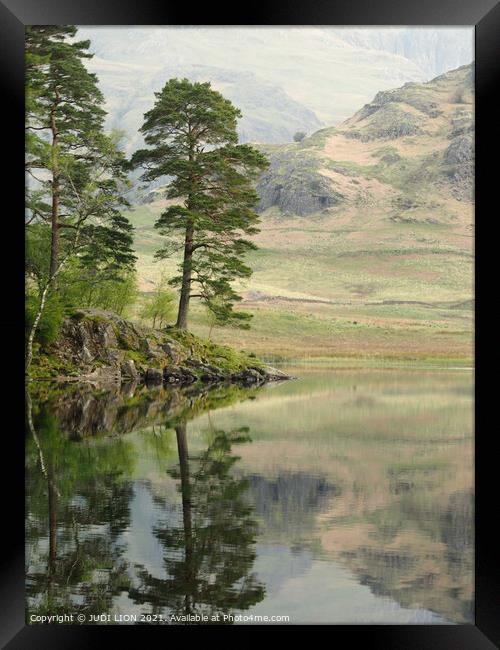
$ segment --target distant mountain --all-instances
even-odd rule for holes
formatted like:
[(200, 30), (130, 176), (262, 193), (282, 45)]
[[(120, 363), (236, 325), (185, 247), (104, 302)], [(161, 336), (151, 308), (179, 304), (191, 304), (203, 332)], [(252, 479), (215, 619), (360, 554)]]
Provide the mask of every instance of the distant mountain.
[(474, 36), (473, 29), (467, 28), (446, 27), (437, 29), (430, 29), (423, 27), (390, 27), (373, 29), (345, 27), (335, 29), (335, 33), (344, 41), (356, 47), (378, 50), (392, 53), (410, 60), (419, 66), (430, 77), (472, 62), (474, 45), (473, 40)]
[[(212, 66), (178, 66), (168, 65), (155, 72), (148, 86), (152, 89), (161, 89), (168, 79), (175, 77), (186, 77), (192, 81), (210, 81), (213, 88), (219, 91), (236, 106), (243, 109), (243, 114), (238, 124), (239, 137), (241, 141), (255, 140), (261, 142), (281, 143), (291, 141), (296, 131), (303, 130), (311, 134), (323, 125), (312, 111), (292, 99), (278, 86), (258, 78), (252, 72), (231, 70)], [(153, 103), (152, 90), (150, 95), (142, 91), (129, 97), (122, 111), (118, 111), (111, 117), (110, 126), (118, 128), (125, 128), (130, 135), (129, 147), (134, 148), (140, 145), (142, 140), (137, 128), (141, 125), (144, 112), (150, 109)]]
[(239, 124), (240, 140), (269, 143), (290, 142), (298, 129), (310, 133), (322, 126), (333, 125), (353, 114), (378, 91), (398, 86), (407, 81), (425, 81), (451, 56), (459, 59), (458, 63), (470, 63), (473, 51), (460, 28), (445, 32), (426, 28), (363, 29), (307, 27), (299, 28), (259, 27), (255, 28), (209, 27), (80, 27), (79, 36), (90, 39), (95, 56), (88, 64), (98, 75), (109, 113), (108, 126), (125, 129), (127, 135), (129, 152), (141, 145), (141, 138), (137, 132), (144, 112), (152, 106), (155, 93), (171, 75), (209, 81), (242, 110), (243, 117)]
[(439, 220), (435, 209), (429, 214), (429, 204), (442, 205), (446, 196), (467, 201), (472, 200), (474, 147), (473, 130), (473, 68), (469, 65), (444, 74), (424, 84), (408, 83), (401, 88), (377, 93), (373, 100), (340, 126), (323, 129), (298, 144), (262, 148), (270, 155), (271, 166), (262, 176), (258, 186), (262, 211), (275, 206), (284, 214), (302, 216), (336, 209), (340, 206), (365, 201), (386, 202), (391, 218), (417, 220), (421, 218)]

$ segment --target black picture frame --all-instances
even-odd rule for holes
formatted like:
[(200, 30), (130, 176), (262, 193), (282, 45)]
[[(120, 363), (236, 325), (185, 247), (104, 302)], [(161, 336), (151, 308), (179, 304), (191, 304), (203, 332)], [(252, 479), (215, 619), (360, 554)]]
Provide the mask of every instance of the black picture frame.
[[(495, 0), (321, 0), (306, 2), (269, 1), (257, 4), (245, 12), (245, 7), (207, 4), (195, 10), (186, 3), (126, 0), (0, 0), (0, 48), (4, 136), (9, 142), (3, 152), (5, 161), (3, 196), (2, 248), (4, 307), (0, 316), (0, 333), (6, 358), (2, 371), (5, 381), (4, 409), (12, 418), (12, 425), (6, 426), (4, 416), (3, 478), (6, 482), (2, 496), (4, 529), (2, 535), (8, 546), (1, 556), (0, 608), (0, 643), (9, 650), (35, 648), (89, 648), (114, 642), (117, 634), (126, 634), (129, 643), (144, 643), (144, 634), (171, 634), (172, 629), (153, 626), (138, 631), (138, 627), (26, 626), (24, 612), (24, 494), (24, 440), (21, 434), (24, 410), (23, 327), (24, 316), (22, 255), (24, 248), (24, 231), (19, 213), (24, 211), (24, 47), (24, 26), (31, 24), (121, 25), (161, 25), (192, 24), (194, 17), (200, 25), (475, 25), (476, 39), (476, 158), (475, 311), (476, 509), (475, 573), (476, 593), (474, 625), (335, 626), (332, 642), (336, 646), (339, 634), (345, 634), (350, 646), (425, 650), (429, 649), (478, 650), (496, 648), (500, 642), (500, 621), (497, 539), (495, 535), (496, 511), (495, 399), (497, 386), (493, 378), (499, 361), (497, 327), (491, 312), (496, 303), (496, 293), (490, 289), (496, 270), (496, 239), (491, 235), (496, 214), (498, 166), (488, 154), (500, 150), (498, 105), (494, 100), (494, 90), (500, 78), (500, 4)], [(245, 627), (254, 634), (259, 626)], [(280, 626), (280, 634), (288, 628)]]

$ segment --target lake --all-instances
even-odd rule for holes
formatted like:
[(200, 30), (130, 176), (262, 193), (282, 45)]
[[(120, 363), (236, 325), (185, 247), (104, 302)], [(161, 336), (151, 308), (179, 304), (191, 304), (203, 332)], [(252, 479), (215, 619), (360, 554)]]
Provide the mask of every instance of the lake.
[(188, 390), (126, 386), (106, 392), (75, 385), (53, 388), (42, 385), (30, 394), (26, 453), (27, 483), (26, 564), (28, 621), (48, 615), (80, 614), (89, 623), (256, 623), (472, 623), (474, 594), (473, 423), (473, 372), (466, 369), (325, 369), (306, 367), (284, 368), (299, 378), (258, 388), (222, 387), (201, 393)]

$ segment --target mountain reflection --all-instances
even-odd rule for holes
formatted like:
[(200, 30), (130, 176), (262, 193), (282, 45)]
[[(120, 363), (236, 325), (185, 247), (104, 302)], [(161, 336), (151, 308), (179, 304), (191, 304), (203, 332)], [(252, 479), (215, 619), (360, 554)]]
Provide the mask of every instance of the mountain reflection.
[[(471, 622), (473, 618), (473, 564), (474, 536), (472, 438), (467, 418), (470, 401), (469, 380), (466, 376), (426, 375), (424, 384), (417, 375), (376, 375), (361, 375), (355, 379), (347, 376), (314, 375), (309, 384), (292, 383), (267, 390), (226, 386), (210, 391), (129, 387), (101, 393), (79, 386), (40, 391), (28, 396), (26, 461), (27, 499), (26, 547), (27, 614), (125, 614), (187, 617), (247, 613), (296, 613), (292, 622), (365, 622), (372, 614), (378, 622)], [(342, 598), (345, 606), (341, 613), (336, 598)]]

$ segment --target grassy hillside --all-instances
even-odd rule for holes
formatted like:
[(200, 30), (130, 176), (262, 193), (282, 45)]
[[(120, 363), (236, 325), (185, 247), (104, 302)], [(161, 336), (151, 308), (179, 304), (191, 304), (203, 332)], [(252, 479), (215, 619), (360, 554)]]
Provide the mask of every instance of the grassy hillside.
[[(467, 65), (424, 84), (407, 84), (400, 89), (378, 93), (372, 101), (339, 127), (323, 129), (298, 144), (265, 146), (272, 164), (259, 183), (262, 216), (261, 233), (254, 239), (260, 248), (249, 260), (255, 274), (243, 288), (244, 306), (255, 314), (250, 332), (218, 328), (212, 334), (215, 340), (273, 357), (375, 357), (421, 359), (428, 357), (466, 361), (472, 356), (473, 288), (473, 125), (472, 68)], [(163, 271), (169, 276), (177, 261), (154, 263), (153, 255), (161, 240), (152, 225), (165, 204), (158, 193), (154, 201), (131, 211), (136, 230), (141, 290), (148, 291)], [(194, 306), (192, 322), (193, 331), (206, 336), (209, 328), (201, 308)]]

